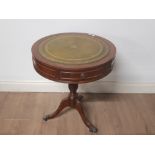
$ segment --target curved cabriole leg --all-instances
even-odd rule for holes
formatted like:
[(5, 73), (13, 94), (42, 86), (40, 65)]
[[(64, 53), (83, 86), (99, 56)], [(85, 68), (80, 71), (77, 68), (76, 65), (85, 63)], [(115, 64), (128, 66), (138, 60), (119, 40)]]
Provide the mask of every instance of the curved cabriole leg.
[(51, 114), (47, 115), (46, 114), (43, 118), (43, 120), (47, 121), (49, 119), (55, 118), (62, 110), (68, 106), (72, 108), (75, 108), (79, 113), (84, 123), (89, 129), (89, 131), (95, 133), (97, 132), (97, 128), (92, 125), (85, 115), (83, 108), (81, 104), (81, 99), (82, 101), (83, 97), (82, 95), (78, 95), (77, 92), (78, 84), (69, 84), (69, 88), (70, 92), (68, 97), (66, 99), (62, 100), (59, 106), (55, 112)]
[(85, 114), (82, 106), (80, 102), (77, 100), (76, 103), (75, 108), (79, 113), (84, 123), (89, 129), (90, 132), (96, 133), (97, 132), (97, 128), (92, 124), (90, 122), (87, 118)]
[(51, 114), (45, 115), (43, 118), (44, 121), (48, 121), (46, 120), (51, 119), (57, 116), (62, 110), (68, 106), (69, 106), (69, 104), (68, 99), (63, 99), (65, 100), (62, 100), (59, 106), (55, 112)]

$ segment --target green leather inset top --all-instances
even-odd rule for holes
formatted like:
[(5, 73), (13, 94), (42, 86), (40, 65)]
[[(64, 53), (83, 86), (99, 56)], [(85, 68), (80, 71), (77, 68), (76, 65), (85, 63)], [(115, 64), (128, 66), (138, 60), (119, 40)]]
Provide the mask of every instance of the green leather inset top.
[(61, 34), (63, 35), (59, 35), (48, 37), (47, 39), (40, 43), (39, 47), (39, 51), (42, 56), (47, 59), (53, 62), (65, 64), (84, 64), (98, 61), (99, 60), (106, 56), (109, 50), (109, 48), (107, 44), (102, 40), (99, 39), (92, 35), (69, 34), (68, 34)]

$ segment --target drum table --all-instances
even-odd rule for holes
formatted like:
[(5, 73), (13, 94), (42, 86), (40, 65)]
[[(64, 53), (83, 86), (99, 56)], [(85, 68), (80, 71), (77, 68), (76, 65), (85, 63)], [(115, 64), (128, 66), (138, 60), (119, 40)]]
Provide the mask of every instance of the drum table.
[(97, 132), (97, 128), (88, 120), (85, 114), (81, 103), (83, 97), (77, 93), (78, 84), (92, 82), (100, 79), (104, 77), (110, 73), (112, 69), (113, 65), (113, 61), (116, 53), (116, 49), (114, 45), (109, 41), (101, 37), (95, 35), (82, 33), (61, 33), (59, 34), (51, 35), (43, 38), (34, 43), (32, 47), (32, 54), (33, 64), (36, 71), (42, 76), (48, 79), (55, 81), (64, 83), (68, 83), (68, 86), (70, 91), (69, 96), (62, 100), (59, 106), (55, 112), (51, 114), (45, 116), (42, 118), (46, 121), (55, 117), (67, 106), (74, 108), (78, 111), (85, 125), (89, 128), (90, 132)]

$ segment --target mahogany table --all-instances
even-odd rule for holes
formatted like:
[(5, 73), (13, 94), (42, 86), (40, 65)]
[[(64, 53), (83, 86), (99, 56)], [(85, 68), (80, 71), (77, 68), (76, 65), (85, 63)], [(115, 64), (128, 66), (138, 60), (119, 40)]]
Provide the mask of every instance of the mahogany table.
[(90, 34), (82, 33), (61, 33), (59, 34), (51, 35), (43, 38), (34, 43), (32, 47), (32, 54), (33, 64), (36, 71), (42, 76), (48, 79), (55, 81), (64, 83), (68, 83), (68, 86), (70, 91), (69, 96), (63, 99), (55, 112), (51, 114), (46, 115), (42, 118), (46, 121), (55, 117), (67, 106), (74, 108), (78, 111), (85, 125), (89, 128), (90, 132), (97, 132), (97, 128), (88, 120), (84, 112), (82, 105), (82, 96), (77, 93), (78, 84), (92, 82), (102, 78), (109, 74), (111, 71), (113, 66), (113, 62), (116, 53), (116, 49), (114, 45), (108, 40), (98, 36)]

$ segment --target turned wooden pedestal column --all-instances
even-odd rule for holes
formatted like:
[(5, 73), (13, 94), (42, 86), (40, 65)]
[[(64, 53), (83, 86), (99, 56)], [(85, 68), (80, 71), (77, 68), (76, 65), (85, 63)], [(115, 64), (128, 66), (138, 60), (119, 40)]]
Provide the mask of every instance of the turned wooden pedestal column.
[(63, 99), (55, 112), (51, 114), (44, 116), (44, 120), (46, 121), (55, 117), (66, 107), (68, 106), (77, 110), (79, 113), (84, 123), (89, 129), (92, 132), (97, 132), (97, 128), (92, 125), (86, 116), (82, 104), (82, 96), (78, 95), (77, 90), (78, 84), (92, 82), (100, 79), (104, 77), (110, 73), (113, 67), (113, 62), (115, 57), (116, 49), (114, 45), (109, 41), (101, 37), (89, 34), (81, 33), (62, 33), (48, 36), (41, 39), (34, 43), (32, 47), (32, 56), (33, 64), (35, 69), (39, 74), (47, 79), (68, 84), (70, 92), (68, 96), (64, 99)]

